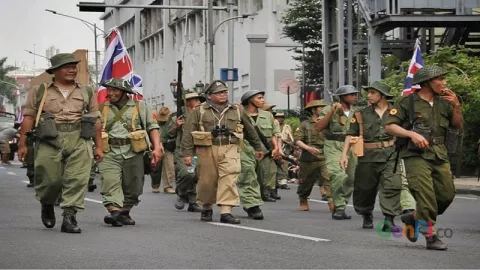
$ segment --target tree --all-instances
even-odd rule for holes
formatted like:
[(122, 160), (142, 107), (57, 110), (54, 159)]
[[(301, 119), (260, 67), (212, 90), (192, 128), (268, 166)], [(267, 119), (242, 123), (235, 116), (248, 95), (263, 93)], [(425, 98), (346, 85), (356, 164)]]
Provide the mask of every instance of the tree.
[[(480, 92), (477, 90), (480, 89), (480, 57), (478, 57), (480, 50), (468, 49), (453, 46), (451, 47), (441, 47), (436, 52), (429, 54), (423, 54), (424, 62), (425, 65), (437, 65), (443, 67), (449, 72), (446, 77), (448, 87), (456, 93), (463, 104), (464, 126), (464, 141), (463, 145), (469, 147), (463, 147), (463, 158), (464, 165), (468, 168), (473, 166), (477, 163), (476, 152), (476, 146), (479, 138), (480, 130)], [(394, 95), (400, 96), (403, 89), (406, 76), (406, 72), (400, 72), (400, 69), (404, 71), (408, 70), (409, 61), (401, 63), (399, 69), (388, 77), (384, 79), (384, 82), (390, 85)]]
[(15, 105), (16, 101), (16, 99), (14, 95), (14, 92), (16, 88), (14, 85), (16, 85), (16, 81), (12, 78), (5, 76), (10, 72), (16, 70), (17, 68), (13, 66), (6, 66), (5, 64), (7, 59), (6, 57), (0, 59), (0, 95), (4, 95), (5, 96)]

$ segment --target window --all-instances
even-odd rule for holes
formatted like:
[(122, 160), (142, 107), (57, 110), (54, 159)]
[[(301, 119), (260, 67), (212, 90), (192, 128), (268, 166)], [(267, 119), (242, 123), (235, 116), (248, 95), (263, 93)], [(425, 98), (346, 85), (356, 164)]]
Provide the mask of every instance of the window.
[(198, 37), (203, 37), (204, 32), (203, 13), (204, 12), (201, 12), (196, 14), (197, 24), (197, 29)]
[[(140, 13), (140, 42), (143, 46), (142, 47), (144, 50), (144, 61), (151, 60), (159, 56), (163, 51), (163, 37), (159, 37), (161, 33), (163, 36), (163, 17), (164, 11), (160, 9), (143, 9)], [(163, 5), (163, 0), (156, 0), (151, 3), (153, 5)]]

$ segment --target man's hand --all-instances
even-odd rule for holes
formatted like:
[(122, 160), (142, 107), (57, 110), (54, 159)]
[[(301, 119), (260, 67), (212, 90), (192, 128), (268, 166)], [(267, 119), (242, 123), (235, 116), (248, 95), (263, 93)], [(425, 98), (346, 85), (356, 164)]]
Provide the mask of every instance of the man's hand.
[(26, 145), (19, 144), (19, 147), (17, 153), (18, 155), (18, 159), (20, 162), (24, 162), (24, 160), (27, 154), (27, 149)]
[(442, 94), (445, 94), (441, 96), (442, 99), (447, 101), (453, 105), (454, 106), (460, 106), (460, 104), (456, 95), (453, 91), (447, 88), (442, 91)]
[(162, 143), (160, 143), (159, 148), (159, 149), (161, 156), (163, 156), (165, 152), (164, 147)]
[(346, 155), (342, 155), (339, 161), (340, 167), (344, 172), (345, 170), (348, 166), (348, 157)]
[(178, 128), (182, 126), (183, 126), (184, 122), (185, 123), (184, 117), (183, 115), (179, 117), (176, 119), (176, 127)]
[(272, 158), (276, 160), (281, 159), (282, 157), (280, 153), (280, 150), (277, 148), (276, 148), (272, 150)]
[(338, 102), (336, 102), (332, 104), (331, 107), (331, 111), (334, 112), (341, 108), (342, 108), (342, 104)]
[(184, 157), (184, 162), (187, 167), (191, 166), (193, 161), (193, 157), (191, 156), (188, 156)]
[(97, 162), (99, 162), (103, 161), (104, 157), (104, 155), (103, 150), (99, 148), (95, 148), (94, 153), (94, 157)]
[(413, 142), (418, 148), (425, 149), (429, 147), (429, 142), (421, 135), (415, 132), (411, 131), (410, 136), (410, 138)]
[(321, 151), (318, 149), (314, 147), (308, 146), (307, 151), (311, 153), (313, 155), (321, 155)]
[(152, 167), (156, 167), (156, 165), (157, 165), (159, 161), (160, 162), (162, 155), (162, 151), (161, 153), (160, 147), (159, 149), (155, 149), (152, 151), (151, 162)]
[(259, 160), (263, 159), (264, 155), (263, 151), (259, 150), (261, 151), (255, 151), (255, 156), (257, 160)]

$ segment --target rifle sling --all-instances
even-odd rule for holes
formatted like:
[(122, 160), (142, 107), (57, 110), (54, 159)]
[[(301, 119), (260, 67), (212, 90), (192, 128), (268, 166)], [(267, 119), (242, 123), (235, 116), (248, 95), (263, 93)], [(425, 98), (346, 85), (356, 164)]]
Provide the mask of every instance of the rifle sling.
[(130, 106), (129, 106), (125, 104), (123, 108), (117, 111), (113, 120), (107, 124), (106, 128), (105, 130), (109, 131), (115, 123), (122, 119), (123, 114), (128, 110)]

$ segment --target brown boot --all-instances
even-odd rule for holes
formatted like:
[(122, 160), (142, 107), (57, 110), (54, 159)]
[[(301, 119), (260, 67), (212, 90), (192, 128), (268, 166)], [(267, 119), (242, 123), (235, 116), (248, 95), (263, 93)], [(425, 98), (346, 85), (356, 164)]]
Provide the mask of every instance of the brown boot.
[(309, 207), (308, 202), (306, 199), (300, 199), (300, 202), (299, 211), (309, 211)]
[(332, 214), (334, 212), (335, 206), (333, 200), (334, 199), (329, 198), (328, 200), (328, 204), (327, 202), (329, 209), (329, 210)]

